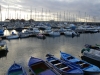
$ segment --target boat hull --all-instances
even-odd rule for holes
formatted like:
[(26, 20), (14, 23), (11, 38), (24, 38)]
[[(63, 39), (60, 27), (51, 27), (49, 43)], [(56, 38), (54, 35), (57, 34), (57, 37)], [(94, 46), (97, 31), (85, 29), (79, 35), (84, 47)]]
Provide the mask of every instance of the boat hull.
[(64, 61), (58, 59), (53, 56), (49, 56), (49, 54), (45, 55), (48, 57), (46, 59), (48, 63), (62, 75), (83, 75), (83, 71), (80, 69), (74, 66), (69, 63), (65, 63)]
[(21, 65), (14, 63), (9, 69), (6, 75), (27, 75), (26, 71), (24, 69)]
[(10, 39), (18, 39), (20, 37), (17, 35), (12, 36), (14, 35), (10, 36), (8, 36), (5, 38)]
[(90, 72), (84, 71), (84, 75), (100, 75), (100, 72)]
[[(57, 75), (56, 71), (55, 73), (54, 71), (55, 70), (53, 70), (47, 65), (45, 61), (42, 60), (37, 58), (31, 57), (28, 64), (30, 71), (31, 69), (32, 74), (37, 75)], [(58, 75), (59, 75), (59, 74), (58, 73)]]
[(41, 39), (46, 39), (46, 36), (41, 34), (40, 36), (39, 34), (35, 36), (38, 38)]
[[(95, 50), (93, 51), (94, 53), (90, 53), (90, 52), (85, 51), (82, 53), (83, 56), (90, 58), (97, 61), (100, 62), (100, 55), (99, 55), (100, 51), (97, 51)], [(95, 53), (98, 53), (98, 54), (95, 54)], [(94, 51), (95, 51), (95, 52)]]
[(86, 61), (99, 67), (100, 69), (100, 62), (87, 57), (83, 56), (81, 56), (81, 59)]
[(99, 67), (98, 67), (87, 62), (82, 60), (80, 60), (74, 57), (69, 54), (63, 52), (59, 52), (61, 53), (61, 59), (65, 61), (66, 62), (68, 62), (75, 66), (80, 68), (81, 69), (82, 69), (85, 74), (92, 75), (92, 74), (95, 75), (99, 75), (100, 74), (100, 70)]

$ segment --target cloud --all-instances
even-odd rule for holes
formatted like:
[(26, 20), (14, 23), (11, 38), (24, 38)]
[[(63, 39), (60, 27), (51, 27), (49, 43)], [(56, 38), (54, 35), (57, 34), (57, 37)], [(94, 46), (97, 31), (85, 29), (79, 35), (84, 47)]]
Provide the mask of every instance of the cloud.
[(42, 7), (45, 12), (46, 10), (49, 11), (50, 10), (52, 12), (57, 12), (55, 13), (60, 12), (62, 12), (63, 14), (64, 11), (69, 12), (73, 14), (77, 14), (80, 15), (78, 14), (80, 11), (81, 15), (85, 15), (85, 13), (90, 16), (93, 17), (93, 16), (98, 17), (100, 10), (100, 0), (0, 0), (0, 4), (3, 6), (4, 5), (8, 6), (8, 4), (14, 8), (15, 7), (16, 8), (17, 6), (17, 8), (26, 10), (26, 11), (31, 9), (31, 7), (34, 11), (36, 7), (37, 11), (42, 11)]

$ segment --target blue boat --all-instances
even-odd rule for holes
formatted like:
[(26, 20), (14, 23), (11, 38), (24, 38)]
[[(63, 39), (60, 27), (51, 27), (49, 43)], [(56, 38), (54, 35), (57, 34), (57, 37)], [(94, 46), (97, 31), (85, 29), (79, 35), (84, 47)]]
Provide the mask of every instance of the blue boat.
[(60, 51), (61, 57), (61, 59), (65, 61), (66, 62), (68, 62), (77, 67), (78, 67), (83, 70), (84, 73), (90, 75), (100, 75), (100, 69), (96, 66), (89, 63), (83, 60), (81, 60), (71, 55)]
[(53, 55), (49, 54), (46, 55), (47, 58), (46, 59), (49, 64), (50, 65), (54, 68), (62, 75), (83, 75), (84, 74), (82, 70), (81, 69), (74, 66), (69, 63), (63, 61), (59, 59), (54, 57)]
[(31, 71), (33, 75), (60, 75), (58, 74), (52, 69), (51, 69), (47, 63), (41, 59), (33, 57), (32, 56), (29, 60), (28, 64), (29, 68)]
[(7, 73), (7, 75), (27, 75), (23, 67), (20, 65), (14, 62), (14, 63), (9, 69)]
[(4, 35), (4, 30), (2, 29), (0, 29), (0, 35)]

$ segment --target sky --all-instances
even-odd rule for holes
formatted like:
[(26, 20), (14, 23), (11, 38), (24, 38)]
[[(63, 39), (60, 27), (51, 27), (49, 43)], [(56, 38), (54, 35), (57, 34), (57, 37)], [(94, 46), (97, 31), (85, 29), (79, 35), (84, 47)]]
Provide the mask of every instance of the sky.
[[(19, 19), (23, 18), (27, 19), (32, 18), (37, 20), (51, 20), (49, 19), (53, 20), (51, 19), (58, 20), (65, 20), (80, 21), (99, 21), (100, 17), (99, 19), (100, 15), (99, 17), (100, 9), (100, 0), (0, 0), (1, 10), (3, 17), (2, 15), (2, 20), (4, 20), (6, 18), (19, 18)], [(40, 16), (40, 14), (43, 18), (43, 19)], [(37, 16), (34, 16), (35, 15)], [(38, 16), (39, 15), (39, 18)], [(31, 16), (33, 17), (30, 17)]]

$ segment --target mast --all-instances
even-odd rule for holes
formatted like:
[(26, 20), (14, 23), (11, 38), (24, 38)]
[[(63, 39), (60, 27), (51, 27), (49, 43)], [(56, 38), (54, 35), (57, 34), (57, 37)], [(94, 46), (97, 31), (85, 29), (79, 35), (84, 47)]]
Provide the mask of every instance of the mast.
[(20, 21), (21, 19), (21, 8), (20, 10)]
[(87, 25), (87, 20), (86, 13), (85, 11), (85, 22)]
[(15, 20), (16, 18), (16, 8), (15, 10)]
[(39, 12), (37, 13), (38, 15), (38, 21), (40, 21), (40, 19)]
[(32, 19), (32, 8), (31, 6), (30, 13), (30, 19)]
[(8, 6), (8, 20), (9, 18), (9, 4)]
[(51, 20), (50, 9), (49, 11), (49, 22)]
[(18, 18), (18, 11), (17, 13), (17, 20)]
[(67, 16), (68, 14), (68, 25), (70, 22), (70, 17), (69, 13), (71, 12), (68, 12)]
[(36, 7), (35, 9), (35, 21), (36, 19)]
[(64, 22), (65, 20), (65, 10), (64, 12)]
[(73, 22), (75, 22), (74, 15), (73, 13)]
[(80, 13), (80, 25), (81, 23), (81, 11)]
[(66, 12), (66, 21), (68, 24), (68, 12)]
[(55, 22), (55, 12), (53, 15), (53, 19)]
[(61, 18), (61, 11), (60, 14), (60, 23), (62, 19)]
[(0, 14), (1, 18), (0, 19), (2, 23), (2, 17), (1, 8), (1, 4), (0, 7)]
[(57, 13), (57, 23), (58, 21), (58, 11)]
[(42, 7), (41, 19), (42, 22), (43, 20), (43, 9)]
[(28, 19), (28, 13), (27, 15), (27, 21)]
[(45, 15), (45, 19), (47, 22), (47, 11), (46, 9)]

